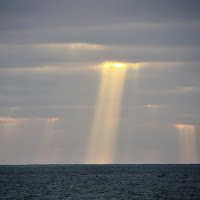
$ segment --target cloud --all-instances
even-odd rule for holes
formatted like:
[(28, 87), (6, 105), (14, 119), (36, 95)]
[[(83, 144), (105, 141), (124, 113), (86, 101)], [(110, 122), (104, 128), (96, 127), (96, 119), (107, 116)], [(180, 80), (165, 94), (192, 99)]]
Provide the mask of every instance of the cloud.
[(130, 46), (113, 45), (115, 46), (83, 43), (79, 44), (80, 43), (58, 44), (50, 43), (48, 44), (18, 45), (0, 45), (0, 57), (1, 61), (0, 68), (34, 68), (39, 69), (43, 67), (50, 69), (62, 67), (67, 68), (94, 68), (96, 65), (106, 61), (131, 62), (133, 63), (140, 62), (199, 62), (199, 48), (195, 48), (189, 47), (185, 48), (179, 47), (167, 47), (145, 46)]
[(182, 94), (193, 93), (200, 93), (200, 87), (184, 86), (186, 87), (180, 87), (170, 91), (169, 92)]
[(198, 10), (200, 4), (196, 1), (189, 2), (169, 1), (167, 3), (156, 1), (147, 2), (145, 1), (126, 1), (122, 3), (121, 1), (83, 1), (60, 1), (58, 3), (43, 1), (40, 3), (20, 0), (18, 3), (8, 4), (6, 0), (1, 2), (0, 56), (1, 62), (0, 68), (14, 68), (37, 67), (38, 70), (43, 66), (62, 66), (69, 67), (73, 66), (93, 65), (107, 61), (136, 62), (171, 61), (181, 61), (185, 62), (192, 61), (199, 61), (199, 51), (200, 45), (199, 41), (200, 29), (199, 23), (200, 17)]
[(11, 4), (4, 0), (1, 3), (1, 8), (0, 12), (3, 17), (1, 21), (1, 29), (18, 29), (37, 28), (53, 26), (54, 27), (71, 25), (74, 26), (86, 26), (90, 25), (122, 23), (133, 21), (143, 21), (148, 22), (155, 21), (159, 21), (163, 22), (168, 21), (174, 21), (199, 20), (200, 17), (199, 12), (199, 2), (194, 0), (188, 1), (184, 0), (180, 2), (177, 0), (173, 1), (161, 2), (157, 0), (146, 1), (142, 0), (127, 0), (123, 1), (117, 0), (112, 0), (108, 1), (104, 0), (100, 1), (80, 0), (73, 0), (67, 1), (59, 0), (58, 2), (43, 0), (40, 2), (29, 2), (22, 0)]
[(1, 31), (0, 43), (7, 43), (22, 44), (31, 43), (35, 44), (36, 43), (83, 43), (98, 44), (107, 45), (105, 44), (114, 45), (156, 45), (177, 46), (175, 45), (184, 46), (199, 46), (198, 36), (200, 31), (200, 27), (198, 22), (180, 22), (154, 23), (156, 22), (148, 23), (132, 23), (119, 24), (115, 24), (103, 25), (87, 27), (71, 27), (66, 26), (55, 28), (51, 27), (36, 29), (29, 29), (25, 30), (21, 29), (13, 31), (11, 30)]

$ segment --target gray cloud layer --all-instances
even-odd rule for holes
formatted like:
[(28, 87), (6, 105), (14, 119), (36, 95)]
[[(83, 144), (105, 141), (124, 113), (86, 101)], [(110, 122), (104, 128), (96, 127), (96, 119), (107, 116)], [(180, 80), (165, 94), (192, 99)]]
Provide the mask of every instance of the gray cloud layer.
[(38, 26), (40, 28), (46, 26), (63, 26), (70, 25), (75, 26), (79, 25), (83, 26), (90, 25), (121, 23), (136, 21), (142, 22), (161, 21), (192, 21), (200, 19), (199, 8), (200, 5), (198, 0), (193, 0), (189, 1), (185, 0), (180, 1), (178, 0), (161, 1), (157, 0), (146, 1), (142, 0), (127, 0), (123, 1), (117, 0), (110, 0), (108, 1), (104, 0), (100, 1), (96, 0), (83, 0), (85, 1), (78, 0), (62, 1), (64, 0), (57, 1), (56, 4), (53, 0), (36, 2), (37, 1), (28, 2), (24, 0), (18, 1), (1, 1), (1, 15), (4, 17), (1, 22), (1, 29), (11, 29), (15, 28), (20, 29), (24, 27), (29, 28), (34, 28)]

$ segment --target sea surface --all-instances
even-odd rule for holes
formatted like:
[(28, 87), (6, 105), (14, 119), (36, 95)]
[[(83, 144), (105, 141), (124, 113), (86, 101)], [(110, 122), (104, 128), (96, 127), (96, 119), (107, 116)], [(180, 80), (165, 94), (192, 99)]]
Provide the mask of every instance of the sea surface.
[(0, 166), (0, 199), (13, 199), (18, 200), (28, 199), (51, 199), (55, 200), (68, 199), (73, 199), (77, 200), (81, 199), (85, 200), (94, 199), (150, 199), (154, 200), (159, 199), (167, 199), (172, 200), (176, 199), (183, 200), (191, 200), (193, 199), (200, 200), (200, 165), (22, 165), (16, 166)]

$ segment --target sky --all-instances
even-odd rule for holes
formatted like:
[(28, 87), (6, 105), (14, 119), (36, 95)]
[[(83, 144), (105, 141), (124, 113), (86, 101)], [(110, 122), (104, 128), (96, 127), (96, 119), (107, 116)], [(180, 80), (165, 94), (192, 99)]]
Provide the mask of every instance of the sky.
[[(100, 0), (46, 0), (34, 1), (20, 0), (16, 1), (8, 0), (0, 0), (0, 7), (0, 164), (73, 164), (92, 163), (96, 164), (121, 163), (127, 164), (160, 163), (200, 163), (200, 15), (200, 2), (196, 0)], [(106, 66), (110, 67), (110, 74), (107, 80), (104, 72)], [(103, 151), (108, 157), (100, 163), (100, 155)], [(88, 155), (92, 153), (96, 160), (89, 160)], [(120, 65), (121, 69), (113, 69)]]

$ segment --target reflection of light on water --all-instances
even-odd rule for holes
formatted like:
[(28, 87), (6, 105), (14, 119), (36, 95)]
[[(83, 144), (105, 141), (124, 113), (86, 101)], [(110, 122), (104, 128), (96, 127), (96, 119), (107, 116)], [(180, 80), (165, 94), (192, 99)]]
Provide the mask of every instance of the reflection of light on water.
[(176, 124), (175, 126), (178, 130), (179, 134), (179, 138), (180, 154), (180, 162), (183, 163), (189, 164), (192, 163), (197, 163), (198, 159), (197, 158), (196, 138), (195, 131), (195, 127), (196, 126), (192, 125)]
[(125, 64), (119, 63), (105, 63), (102, 68), (102, 78), (97, 102), (91, 134), (89, 141), (89, 145), (87, 154), (86, 163), (102, 164), (105, 163), (112, 163), (113, 155), (115, 146), (116, 134), (117, 127), (119, 114), (120, 109), (121, 95), (123, 88), (126, 70)]

